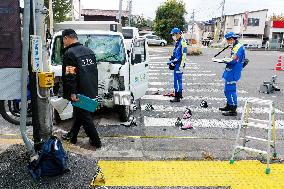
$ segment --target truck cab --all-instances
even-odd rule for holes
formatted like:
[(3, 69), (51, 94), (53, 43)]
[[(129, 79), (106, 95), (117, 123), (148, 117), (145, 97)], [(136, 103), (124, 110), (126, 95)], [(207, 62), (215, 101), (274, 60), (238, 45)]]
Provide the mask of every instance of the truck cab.
[(131, 44), (134, 42), (132, 41), (139, 38), (139, 32), (138, 28), (134, 27), (122, 27), (122, 33), (124, 37), (126, 48), (128, 50), (130, 50), (131, 46)]
[[(92, 49), (96, 56), (98, 72), (98, 95), (102, 100), (101, 107), (115, 108), (119, 114), (120, 120), (124, 122), (128, 120), (130, 113), (130, 107), (134, 101), (139, 99), (146, 94), (148, 86), (148, 65), (149, 61), (148, 48), (147, 44), (144, 39), (137, 39), (132, 42), (129, 51), (125, 47), (125, 40), (121, 32), (115, 31), (111, 31), (108, 29), (102, 30), (97, 30), (95, 25), (91, 23), (90, 28), (83, 26), (85, 27), (76, 26), (76, 21), (70, 28), (74, 29), (78, 36), (78, 41), (82, 44)], [(55, 73), (56, 79), (54, 80), (60, 84), (62, 73), (62, 48), (63, 48), (61, 32), (61, 27), (60, 30), (54, 34), (50, 48), (50, 56), (49, 60), (51, 64), (51, 70)], [(69, 112), (58, 112), (61, 119), (71, 118), (73, 114), (70, 114), (70, 108), (68, 106)], [(112, 28), (110, 26), (104, 28)], [(83, 24), (88, 25), (88, 22)]]

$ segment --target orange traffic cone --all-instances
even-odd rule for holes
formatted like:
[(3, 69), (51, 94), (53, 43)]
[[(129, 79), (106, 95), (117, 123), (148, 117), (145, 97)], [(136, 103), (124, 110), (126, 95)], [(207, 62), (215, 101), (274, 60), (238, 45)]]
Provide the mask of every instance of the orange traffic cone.
[(281, 54), (278, 59), (278, 62), (275, 66), (275, 70), (278, 71), (282, 71), (283, 70), (282, 67), (282, 59)]

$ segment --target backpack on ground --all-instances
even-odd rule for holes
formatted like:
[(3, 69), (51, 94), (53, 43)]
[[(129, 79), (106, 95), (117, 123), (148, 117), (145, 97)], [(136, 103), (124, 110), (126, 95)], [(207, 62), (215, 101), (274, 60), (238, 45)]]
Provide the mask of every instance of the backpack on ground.
[(43, 176), (55, 176), (60, 175), (69, 171), (67, 167), (67, 163), (68, 159), (67, 155), (63, 148), (61, 141), (56, 137), (55, 136), (51, 136), (44, 144), (39, 154), (39, 158), (38, 159), (31, 162), (28, 166), (29, 171), (32, 175), (34, 179), (38, 179)]

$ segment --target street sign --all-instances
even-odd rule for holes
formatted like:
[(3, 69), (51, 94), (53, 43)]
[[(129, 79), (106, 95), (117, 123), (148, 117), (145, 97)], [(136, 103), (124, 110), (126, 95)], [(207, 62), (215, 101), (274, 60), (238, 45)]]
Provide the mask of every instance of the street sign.
[(42, 41), (40, 36), (32, 35), (31, 36), (31, 52), (32, 68), (33, 72), (41, 72), (43, 71), (42, 54)]

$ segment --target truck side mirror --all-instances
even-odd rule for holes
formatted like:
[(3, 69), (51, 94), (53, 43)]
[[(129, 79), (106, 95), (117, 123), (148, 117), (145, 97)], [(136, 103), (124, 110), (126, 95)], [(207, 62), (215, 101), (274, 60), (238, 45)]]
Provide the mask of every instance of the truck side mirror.
[[(134, 59), (133, 59), (132, 60), (132, 64), (141, 63), (142, 61), (142, 55), (140, 54), (135, 54)], [(133, 55), (132, 57), (133, 58)]]

